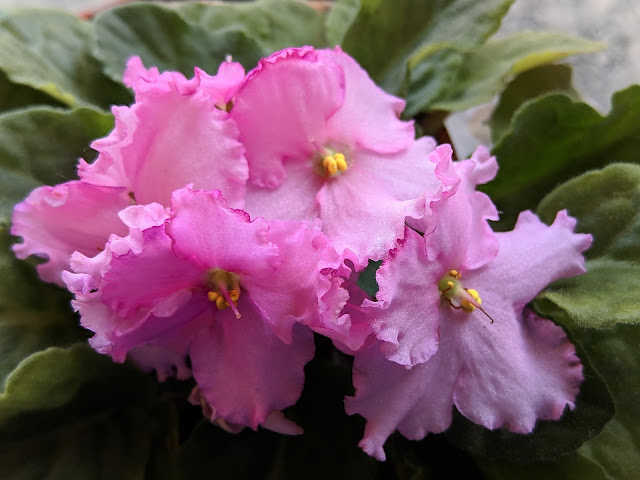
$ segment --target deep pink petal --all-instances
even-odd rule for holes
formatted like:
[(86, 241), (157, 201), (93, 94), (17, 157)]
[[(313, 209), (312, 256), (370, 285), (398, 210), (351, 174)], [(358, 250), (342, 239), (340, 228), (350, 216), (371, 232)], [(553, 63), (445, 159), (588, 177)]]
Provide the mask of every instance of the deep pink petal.
[(23, 238), (23, 243), (13, 245), (13, 250), (18, 258), (24, 259), (32, 254), (49, 260), (37, 267), (40, 277), (45, 281), (64, 285), (60, 273), (68, 268), (70, 256), (76, 250), (88, 256), (94, 256), (102, 250), (110, 234), (125, 234), (127, 229), (118, 216), (118, 212), (130, 205), (130, 200), (121, 189), (98, 187), (77, 181), (73, 181), (52, 187), (46, 186), (37, 188), (22, 202), (15, 207), (13, 216), (11, 234)]
[(337, 47), (332, 50), (327, 49), (317, 51), (318, 56), (326, 63), (335, 63), (343, 69), (345, 80), (345, 95), (343, 105), (327, 121), (328, 134), (334, 141), (348, 145), (357, 145), (379, 153), (395, 153), (407, 148), (413, 140), (415, 135), (413, 121), (406, 122), (398, 119), (406, 104), (402, 99), (389, 95), (376, 85), (365, 71), (357, 63), (354, 59)]
[(191, 371), (186, 362), (186, 354), (177, 353), (161, 346), (153, 345), (144, 345), (142, 346), (133, 348), (129, 353), (129, 357), (142, 371), (147, 372), (155, 371), (160, 382), (164, 381), (173, 376), (181, 380), (185, 380), (191, 377)]
[(227, 422), (256, 429), (273, 411), (281, 410), (295, 403), (301, 393), (304, 381), (304, 365), (313, 357), (314, 347), (312, 332), (305, 327), (298, 326), (294, 329), (293, 342), (287, 345), (276, 337), (263, 321), (259, 312), (255, 310), (250, 299), (241, 296), (237, 307), (244, 313), (239, 320), (228, 309), (220, 312), (211, 328), (203, 329), (192, 344), (191, 353), (193, 373), (203, 395), (214, 411)]
[(311, 327), (316, 326), (327, 327), (337, 325), (339, 314), (348, 293), (341, 288), (341, 281), (334, 281), (332, 274), (341, 264), (341, 260), (325, 236), (320, 232), (311, 230), (302, 223), (273, 220), (270, 222), (269, 241), (277, 246), (281, 261), (276, 272), (265, 271), (261, 274), (257, 272), (241, 277), (242, 288), (246, 290), (266, 323), (271, 326), (280, 339), (287, 343), (291, 343), (291, 329), (295, 323), (302, 323)]
[(245, 82), (237, 94), (234, 106), (230, 113), (240, 129), (240, 140), (245, 147), (250, 169), (249, 180), (257, 186), (273, 188), (281, 184), (286, 175), (283, 163), (287, 158), (293, 161), (309, 161), (316, 152), (312, 140), (322, 145), (326, 139), (326, 121), (344, 102), (344, 76), (340, 67), (333, 62), (323, 61), (311, 47), (297, 48), (278, 52), (260, 61), (257, 67), (247, 75)]
[(490, 429), (504, 428), (517, 433), (531, 433), (537, 419), (558, 420), (567, 405), (572, 409), (582, 380), (582, 367), (573, 347), (560, 327), (527, 311), (519, 315), (502, 311), (491, 325), (480, 315), (468, 319), (467, 323), (456, 332), (459, 351), (466, 353), (453, 395), (457, 409), (469, 419)]
[(229, 208), (226, 201), (218, 191), (194, 191), (188, 188), (175, 191), (172, 197), (172, 215), (167, 227), (167, 232), (175, 242), (174, 251), (183, 259), (193, 258), (204, 270), (217, 268), (243, 276), (250, 275), (268, 276), (275, 271), (280, 261), (277, 247), (269, 242), (268, 237), (269, 227), (266, 221), (262, 219), (251, 220), (246, 212)]
[(443, 267), (437, 262), (428, 260), (425, 253), (423, 237), (407, 228), (406, 235), (400, 246), (394, 250), (379, 269), (376, 276), (379, 287), (377, 295), (378, 302), (365, 302), (363, 307), (370, 319), (372, 330), (381, 342), (380, 347), (388, 359), (408, 367), (427, 361), (438, 350), (440, 316), (438, 308), (441, 300), (437, 285), (445, 272)]
[(496, 234), (499, 244), (499, 252), (497, 257), (483, 268), (470, 273), (465, 286), (479, 291), (482, 298), (483, 292), (481, 287), (492, 291), (507, 304), (523, 306), (530, 301), (541, 291), (554, 280), (585, 273), (583, 253), (590, 245), (593, 239), (590, 235), (573, 233), (576, 221), (564, 211), (559, 212), (552, 226), (545, 225), (530, 211), (521, 212), (513, 231)]

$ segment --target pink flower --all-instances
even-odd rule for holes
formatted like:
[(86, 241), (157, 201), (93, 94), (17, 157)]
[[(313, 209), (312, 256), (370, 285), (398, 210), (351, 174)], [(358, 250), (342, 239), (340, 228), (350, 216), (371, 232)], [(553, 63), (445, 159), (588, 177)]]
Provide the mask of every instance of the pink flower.
[(131, 207), (120, 214), (131, 229), (126, 238), (113, 236), (102, 253), (92, 259), (76, 252), (72, 258), (73, 273), (65, 271), (64, 278), (76, 298), (72, 303), (81, 315), (81, 324), (96, 333), (89, 343), (96, 349), (122, 363), (128, 353), (146, 369), (156, 369), (161, 379), (176, 371), (179, 378), (190, 376), (184, 359), (189, 356), (198, 388), (192, 399), (205, 406), (210, 418), (229, 425), (256, 427), (266, 422), (275, 429), (288, 430), (274, 413), (296, 402), (304, 382), (303, 367), (314, 354), (313, 333), (303, 325), (316, 326), (334, 323), (341, 307), (340, 282), (333, 281), (331, 267), (340, 259), (322, 234), (308, 229), (298, 222), (267, 222), (261, 218), (250, 222), (246, 212), (230, 209), (219, 192), (195, 191), (188, 188), (174, 191), (169, 214), (158, 204)]
[(243, 206), (247, 166), (237, 127), (225, 110), (244, 77), (244, 70), (238, 63), (225, 62), (221, 65), (218, 75), (213, 77), (196, 68), (194, 79), (188, 80), (178, 72), (158, 73), (156, 67), (146, 70), (138, 57), (133, 57), (128, 63), (124, 81), (136, 91), (136, 103), (131, 107), (113, 107), (117, 125), (108, 137), (96, 141), (91, 145), (101, 153), (91, 166), (81, 159), (78, 168), (82, 181), (73, 181), (53, 187), (40, 187), (16, 207), (13, 216), (12, 234), (23, 237), (23, 243), (14, 246), (15, 255), (23, 259), (33, 254), (49, 260), (37, 268), (43, 280), (63, 285), (60, 272), (69, 268), (69, 256), (77, 250), (90, 257), (102, 249), (110, 234), (125, 235), (127, 228), (116, 215), (119, 211), (135, 202), (142, 203), (158, 202), (168, 206), (172, 191), (192, 183), (198, 187), (222, 190), (236, 208)]
[(584, 273), (583, 251), (591, 244), (591, 235), (573, 234), (576, 221), (561, 211), (552, 226), (546, 226), (531, 212), (522, 212), (513, 231), (493, 234), (486, 224), (486, 218), (495, 218), (495, 208), (486, 196), (475, 191), (476, 184), (486, 182), (495, 175), (496, 164), (481, 150), (471, 159), (455, 165), (462, 181), (456, 193), (436, 206), (438, 222), (434, 232), (423, 237), (409, 229), (403, 242), (378, 271), (378, 302), (365, 302), (363, 309), (369, 313), (379, 344), (357, 354), (354, 365), (355, 397), (345, 400), (348, 414), (359, 413), (368, 420), (360, 446), (368, 453), (383, 461), (385, 440), (396, 429), (410, 439), (420, 439), (430, 432), (442, 432), (450, 425), (453, 405), (469, 419), (490, 429), (503, 427), (518, 433), (531, 432), (537, 418), (558, 419), (567, 405), (573, 409), (583, 371), (573, 348), (560, 327), (525, 310), (525, 305), (553, 280)]
[(382, 259), (404, 233), (405, 217), (421, 218), (429, 214), (429, 203), (442, 197), (452, 187), (437, 177), (437, 166), (428, 161), (428, 154), (436, 147), (433, 139), (426, 137), (415, 142), (413, 123), (398, 120), (405, 102), (380, 90), (353, 59), (339, 49), (321, 50), (306, 47), (284, 50), (260, 61), (258, 67), (249, 73), (238, 92), (231, 116), (238, 124), (249, 164), (246, 209), (252, 216), (306, 221), (321, 228), (331, 239), (339, 251), (350, 250), (358, 267), (365, 266), (368, 259)]

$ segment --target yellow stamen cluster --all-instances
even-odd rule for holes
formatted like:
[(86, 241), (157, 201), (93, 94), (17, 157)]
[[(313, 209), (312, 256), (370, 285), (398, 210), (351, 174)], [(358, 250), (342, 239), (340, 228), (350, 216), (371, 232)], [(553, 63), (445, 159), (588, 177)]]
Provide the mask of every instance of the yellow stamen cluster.
[(342, 172), (346, 171), (348, 167), (344, 154), (340, 153), (336, 153), (334, 154), (325, 156), (322, 161), (322, 165), (329, 177), (330, 176), (335, 176), (338, 172)]
[(457, 309), (461, 309), (468, 313), (470, 313), (477, 309), (481, 310), (493, 323), (493, 319), (489, 315), (481, 306), (482, 300), (477, 290), (469, 288), (464, 288), (460, 282), (461, 276), (460, 272), (452, 268), (438, 283), (438, 287), (443, 298), (447, 300), (452, 307)]
[(241, 291), (236, 275), (220, 269), (213, 269), (208, 272), (206, 280), (206, 284), (209, 289), (207, 296), (210, 301), (215, 303), (218, 309), (223, 310), (230, 306), (238, 319), (240, 315), (236, 307)]

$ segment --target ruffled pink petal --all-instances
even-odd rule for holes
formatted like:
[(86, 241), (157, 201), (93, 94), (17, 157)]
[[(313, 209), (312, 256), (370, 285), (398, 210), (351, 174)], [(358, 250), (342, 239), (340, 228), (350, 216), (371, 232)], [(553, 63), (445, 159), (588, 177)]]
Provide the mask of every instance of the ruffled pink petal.
[(402, 99), (389, 95), (376, 85), (365, 71), (357, 63), (354, 59), (337, 47), (335, 49), (318, 50), (317, 54), (326, 64), (335, 63), (343, 69), (345, 81), (345, 95), (343, 105), (327, 120), (327, 129), (331, 138), (338, 143), (366, 148), (379, 153), (396, 153), (408, 147), (415, 137), (413, 121), (404, 122), (399, 119), (406, 103)]
[(13, 245), (13, 250), (18, 258), (25, 259), (32, 254), (49, 260), (37, 267), (40, 277), (45, 281), (65, 286), (61, 276), (62, 271), (68, 268), (70, 256), (76, 250), (86, 255), (93, 256), (101, 251), (112, 233), (123, 235), (128, 230), (118, 217), (118, 212), (130, 205), (130, 198), (120, 189), (93, 186), (79, 181), (72, 181), (52, 187), (46, 186), (37, 188), (22, 202), (15, 207), (12, 222), (11, 235), (23, 237), (23, 243)]
[(499, 244), (499, 252), (497, 257), (483, 268), (469, 273), (468, 280), (463, 277), (466, 287), (478, 290), (483, 298), (483, 290), (491, 290), (505, 304), (522, 306), (529, 302), (542, 290), (554, 280), (585, 273), (583, 253), (592, 243), (591, 235), (572, 233), (577, 222), (564, 210), (559, 212), (553, 224), (548, 226), (541, 222), (536, 215), (529, 211), (521, 212), (513, 231), (496, 234)]
[(208, 75), (197, 67), (195, 69), (195, 75), (200, 78), (201, 87), (206, 94), (213, 98), (217, 105), (226, 104), (231, 101), (238, 91), (242, 84), (245, 77), (245, 71), (241, 64), (236, 62), (226, 61), (220, 64), (217, 75), (213, 77)]
[(252, 184), (247, 184), (244, 209), (250, 214), (252, 218), (261, 217), (268, 219), (293, 220), (305, 221), (314, 226), (320, 227), (319, 214), (319, 207), (316, 201), (316, 195), (326, 180), (314, 171), (311, 161), (307, 162), (288, 162), (287, 167), (287, 173), (281, 184), (275, 188), (260, 187)]
[(495, 324), (488, 323), (480, 314), (470, 319), (456, 331), (458, 350), (464, 353), (463, 365), (453, 393), (454, 402), (459, 411), (469, 419), (490, 429), (504, 428), (517, 433), (531, 433), (537, 419), (558, 420), (567, 406), (572, 409), (582, 380), (582, 367), (573, 347), (560, 327), (527, 311), (520, 315), (503, 310), (495, 319)]
[(386, 440), (397, 428), (404, 435), (411, 439), (421, 439), (429, 432), (439, 433), (449, 428), (452, 417), (452, 394), (460, 364), (459, 355), (456, 350), (449, 350), (447, 355), (441, 354), (442, 348), (428, 361), (417, 365), (410, 369), (386, 359), (375, 344), (357, 354), (354, 363), (353, 382), (356, 389), (356, 396), (345, 398), (345, 407), (348, 414), (359, 414), (367, 420), (364, 436), (359, 445), (366, 453), (382, 461), (386, 458), (383, 447)]
[(341, 282), (333, 281), (332, 274), (341, 265), (341, 260), (327, 239), (322, 233), (308, 229), (303, 223), (272, 220), (270, 224), (269, 241), (277, 246), (281, 261), (276, 272), (264, 271), (262, 275), (255, 273), (241, 277), (242, 288), (246, 290), (266, 323), (271, 326), (278, 337), (287, 344), (291, 342), (292, 328), (295, 323), (302, 323), (309, 326), (332, 326), (337, 324), (339, 313), (348, 294), (341, 287)]
[(382, 182), (379, 174), (367, 168), (367, 162), (355, 162), (342, 176), (327, 180), (318, 193), (317, 200), (321, 208), (322, 230), (333, 241), (337, 251), (351, 250), (357, 259), (356, 270), (364, 268), (369, 260), (379, 260), (385, 258), (387, 254), (404, 235), (405, 217), (420, 218), (424, 216), (427, 208), (426, 196), (405, 200), (398, 200), (394, 194), (393, 187), (386, 182)]
[(438, 308), (441, 302), (440, 293), (436, 286), (445, 272), (443, 267), (437, 261), (429, 261), (426, 256), (423, 237), (407, 227), (405, 237), (400, 246), (392, 252), (379, 269), (376, 276), (379, 287), (377, 295), (378, 302), (365, 301), (362, 307), (370, 319), (372, 329), (380, 342), (380, 348), (387, 358), (408, 368), (428, 360), (437, 351), (440, 337), (439, 330), (440, 316)]
[(344, 102), (344, 75), (337, 63), (323, 61), (311, 47), (285, 49), (260, 61), (257, 67), (247, 75), (245, 82), (237, 94), (234, 106), (230, 113), (240, 129), (240, 140), (245, 147), (250, 169), (249, 180), (257, 186), (273, 188), (281, 184), (287, 174), (283, 163), (287, 159), (308, 162), (317, 151), (312, 141), (322, 146), (327, 138), (325, 122)]
[(179, 257), (191, 260), (199, 264), (203, 272), (212, 268), (217, 268), (234, 273), (242, 277), (249, 275), (256, 275), (262, 278), (273, 274), (280, 263), (278, 248), (268, 241), (269, 226), (266, 221), (259, 218), (251, 222), (246, 212), (229, 208), (220, 191), (195, 191), (190, 188), (176, 190), (172, 197), (172, 216), (166, 227), (168, 235), (174, 240), (174, 250)]
[[(455, 164), (455, 170), (461, 181), (455, 194), (445, 198), (434, 205), (438, 226), (433, 232), (429, 233), (429, 226), (424, 224), (418, 225), (419, 229), (427, 232), (426, 241), (429, 258), (441, 257), (447, 259), (450, 268), (462, 271), (478, 268), (493, 259), (498, 254), (498, 243), (493, 232), (486, 220), (498, 220), (497, 210), (487, 195), (476, 191), (476, 186), (492, 179), (497, 171), (497, 164), (494, 157), (490, 157), (485, 147), (479, 147), (470, 159)], [(439, 157), (443, 160), (451, 158), (452, 151), (450, 145), (442, 145), (437, 148), (433, 155), (434, 159)]]
[[(168, 205), (173, 190), (192, 184), (197, 188), (221, 190), (231, 204), (239, 208), (243, 205), (245, 184), (248, 177), (248, 169), (236, 124), (226, 112), (216, 107), (220, 100), (213, 97), (200, 85), (205, 79), (209, 90), (216, 87), (217, 77), (210, 77), (198, 70), (193, 80), (186, 80), (182, 74), (175, 72), (157, 73), (157, 69), (145, 70), (138, 57), (130, 59), (130, 69), (126, 75), (136, 91), (136, 104), (130, 108), (123, 107), (112, 110), (116, 116), (116, 128), (107, 138), (94, 142), (91, 146), (101, 153), (92, 166), (80, 161), (79, 174), (83, 180), (95, 184), (126, 187), (140, 204), (155, 202)], [(219, 87), (224, 90), (229, 87), (229, 79), (222, 78)], [(232, 67), (223, 69), (224, 74), (228, 69), (238, 84), (237, 74)]]
[(313, 357), (314, 347), (312, 331), (299, 325), (294, 330), (292, 344), (285, 344), (273, 334), (271, 328), (264, 323), (259, 312), (253, 306), (250, 298), (241, 296), (237, 308), (244, 313), (239, 320), (227, 309), (219, 312), (214, 323), (210, 328), (202, 330), (192, 344), (191, 355), (193, 374), (200, 388), (201, 393), (217, 416), (230, 423), (255, 429), (264, 422), (271, 412), (281, 410), (295, 403), (301, 393), (304, 381), (304, 365)]

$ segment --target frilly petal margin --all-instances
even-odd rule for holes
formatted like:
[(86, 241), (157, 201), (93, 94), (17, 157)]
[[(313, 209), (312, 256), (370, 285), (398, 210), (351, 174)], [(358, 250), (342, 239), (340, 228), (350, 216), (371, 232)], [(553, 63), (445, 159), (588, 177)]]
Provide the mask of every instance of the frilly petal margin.
[(267, 419), (272, 412), (281, 410), (295, 403), (301, 394), (304, 381), (304, 366), (313, 356), (314, 350), (313, 333), (307, 328), (299, 325), (294, 328), (292, 344), (286, 344), (274, 335), (248, 297), (241, 297), (237, 308), (244, 313), (239, 320), (228, 309), (222, 311), (210, 328), (203, 329), (194, 340), (190, 352), (193, 374), (200, 388), (200, 393), (215, 414), (231, 424), (248, 426), (254, 430)]
[(23, 237), (23, 243), (13, 244), (13, 250), (18, 258), (25, 259), (32, 254), (49, 260), (45, 263), (38, 265), (37, 269), (42, 280), (64, 286), (61, 275), (63, 270), (68, 269), (71, 255), (75, 250), (92, 257), (102, 250), (110, 234), (125, 235), (128, 229), (118, 216), (119, 211), (131, 205), (131, 201), (122, 188), (114, 188), (94, 186), (78, 181), (71, 181), (54, 187), (46, 186), (40, 187), (31, 192), (29, 196), (15, 207), (12, 220), (11, 235)]

